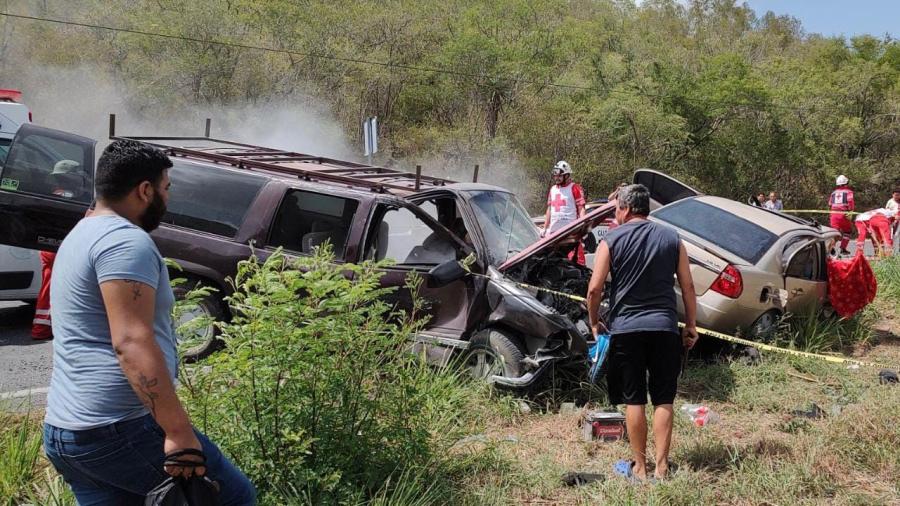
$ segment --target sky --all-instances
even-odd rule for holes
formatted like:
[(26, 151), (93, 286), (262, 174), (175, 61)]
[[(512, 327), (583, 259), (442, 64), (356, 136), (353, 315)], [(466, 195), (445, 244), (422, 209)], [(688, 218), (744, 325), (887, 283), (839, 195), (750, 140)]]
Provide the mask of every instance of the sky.
[(860, 34), (869, 34), (881, 37), (887, 32), (895, 38), (900, 38), (900, 0), (744, 0), (760, 16), (770, 10), (780, 15), (785, 14), (790, 15), (800, 20), (805, 33), (819, 33), (827, 36), (834, 35), (843, 35), (849, 37)]

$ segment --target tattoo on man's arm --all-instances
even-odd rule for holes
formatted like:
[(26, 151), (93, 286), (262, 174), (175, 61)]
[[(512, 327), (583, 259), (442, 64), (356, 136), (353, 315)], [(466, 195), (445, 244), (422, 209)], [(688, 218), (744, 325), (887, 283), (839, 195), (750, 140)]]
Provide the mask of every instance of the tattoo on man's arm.
[(132, 293), (133, 297), (133, 301), (136, 301), (142, 295), (141, 291), (141, 287), (142, 283), (132, 280), (123, 280), (131, 286)]
[(155, 404), (159, 394), (151, 389), (157, 386), (158, 382), (157, 378), (148, 379), (143, 373), (139, 373), (138, 384), (135, 386), (140, 395), (142, 402), (151, 412), (154, 417), (156, 416)]

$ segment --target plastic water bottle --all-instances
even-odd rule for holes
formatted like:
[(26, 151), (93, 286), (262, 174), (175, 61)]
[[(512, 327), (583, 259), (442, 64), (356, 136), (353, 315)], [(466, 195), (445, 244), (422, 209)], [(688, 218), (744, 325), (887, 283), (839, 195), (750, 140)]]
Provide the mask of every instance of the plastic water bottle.
[(684, 404), (681, 408), (682, 413), (689, 418), (694, 425), (698, 427), (703, 427), (718, 422), (720, 418), (718, 414), (711, 410), (706, 406), (698, 404)]

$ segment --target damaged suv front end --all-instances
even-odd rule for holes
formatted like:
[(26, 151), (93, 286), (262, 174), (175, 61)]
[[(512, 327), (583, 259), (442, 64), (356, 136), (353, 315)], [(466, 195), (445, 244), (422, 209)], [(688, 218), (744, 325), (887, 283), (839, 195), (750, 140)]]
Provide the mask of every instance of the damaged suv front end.
[(530, 390), (551, 372), (580, 377), (587, 371), (587, 350), (593, 339), (588, 322), (587, 308), (584, 299), (592, 270), (567, 259), (568, 251), (609, 213), (599, 208), (551, 237), (542, 238), (524, 208), (512, 194), (502, 189), (465, 188), (457, 194), (466, 214), (466, 231), (487, 267), (483, 271), (485, 280), (483, 317), (470, 337), (464, 361), (474, 376), (489, 380), (499, 387), (519, 391)]
[(487, 290), (488, 302), (491, 310), (486, 322), (489, 327), (506, 329), (519, 338), (525, 355), (521, 362), (523, 374), (517, 377), (494, 374), (489, 379), (497, 386), (518, 389), (528, 388), (540, 380), (554, 367), (570, 367), (583, 371), (587, 354), (587, 339), (589, 335), (567, 316), (541, 301), (541, 292), (521, 285), (491, 266)]

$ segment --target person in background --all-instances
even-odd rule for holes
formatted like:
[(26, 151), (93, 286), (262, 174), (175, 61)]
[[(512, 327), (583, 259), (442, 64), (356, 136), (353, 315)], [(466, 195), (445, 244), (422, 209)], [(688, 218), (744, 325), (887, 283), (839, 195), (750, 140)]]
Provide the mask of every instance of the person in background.
[(783, 205), (782, 201), (778, 198), (778, 194), (774, 191), (770, 192), (768, 200), (763, 203), (763, 208), (774, 211), (779, 211), (783, 210)]
[[(698, 339), (696, 324), (696, 297), (686, 249), (675, 230), (664, 225), (646, 220), (650, 210), (649, 190), (643, 185), (636, 184), (620, 189), (615, 214), (619, 227), (607, 233), (598, 247), (588, 290), (588, 311), (592, 332), (597, 336), (600, 332), (599, 312), (605, 282), (610, 274), (610, 309), (607, 324), (611, 337), (607, 378), (610, 404), (626, 404), (626, 423), (633, 460), (618, 462), (616, 472), (630, 479), (643, 480), (647, 478), (646, 460), (647, 424), (645, 413), (648, 389), (654, 407), (653, 428), (656, 451), (654, 473), (657, 478), (666, 478), (674, 417), (673, 406), (683, 350), (692, 348)], [(674, 283), (676, 278), (681, 289), (685, 318), (685, 330), (679, 334), (676, 298)]]
[(840, 245), (841, 249), (840, 254), (845, 255), (849, 254), (848, 246), (853, 227), (850, 219), (847, 215), (847, 213), (855, 210), (854, 193), (849, 184), (849, 179), (844, 175), (839, 175), (836, 179), (836, 187), (831, 194), (829, 198), (830, 222), (831, 227), (841, 232), (842, 236)]
[[(895, 212), (895, 216), (900, 216), (900, 187), (893, 189), (892, 197), (887, 202), (884, 207)], [(900, 219), (895, 218), (893, 225), (892, 234), (895, 249), (900, 249)]]
[[(893, 243), (891, 234), (891, 230), (892, 223), (897, 219), (897, 212), (885, 208), (881, 208), (861, 213), (856, 217), (855, 222), (858, 234), (856, 242), (857, 250), (857, 254), (864, 253), (864, 247), (867, 234), (871, 233), (876, 256), (880, 253), (890, 256), (893, 252)], [(879, 252), (879, 245), (883, 248)]]
[[(50, 302), (50, 289), (53, 267), (56, 255), (54, 252), (43, 251), (39, 253), (41, 265), (41, 284), (38, 294), (30, 337), (34, 340), (48, 340), (53, 338)], [(57, 197), (67, 199), (75, 198), (81, 191), (78, 184), (74, 182), (73, 178), (80, 179), (78, 172), (80, 164), (72, 160), (60, 160), (54, 166), (50, 174), (51, 187), (51, 194)]]
[[(541, 237), (551, 235), (571, 223), (584, 216), (586, 200), (584, 192), (581, 186), (572, 180), (572, 168), (566, 161), (558, 161), (552, 170), (553, 184), (549, 190), (544, 225)], [(579, 243), (577, 247), (569, 256), (570, 260), (575, 260), (581, 265), (586, 264), (583, 245)]]

